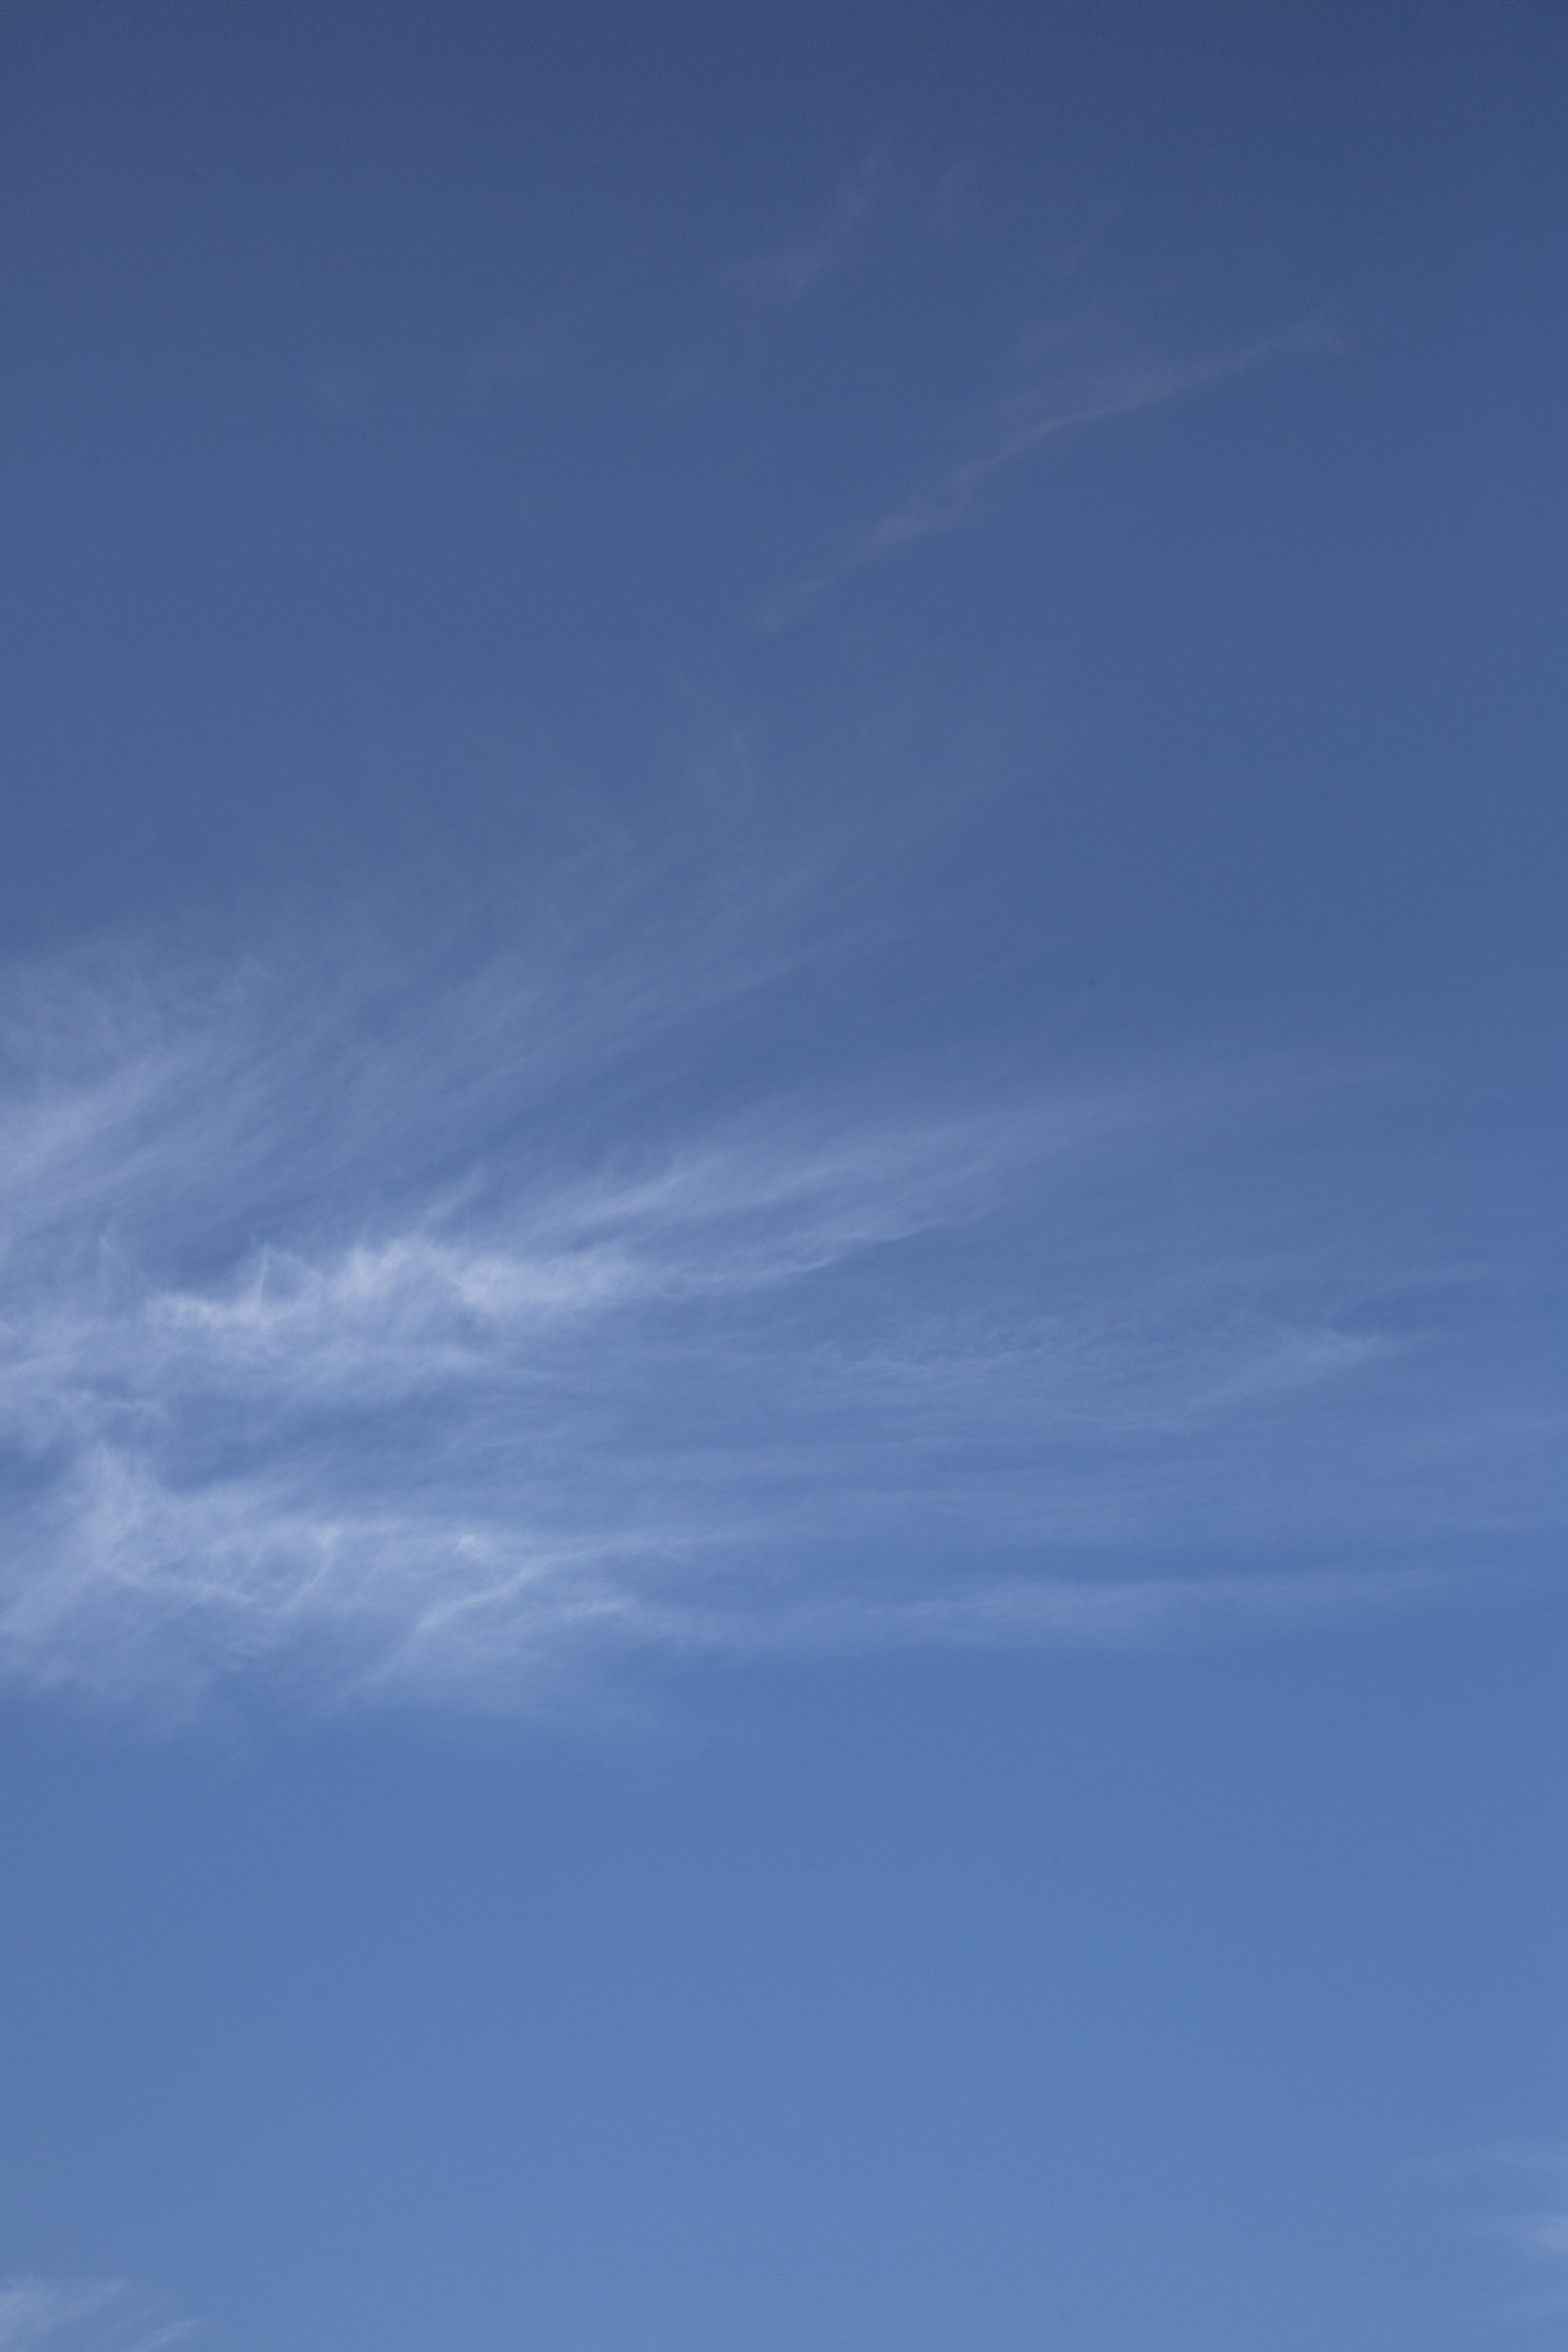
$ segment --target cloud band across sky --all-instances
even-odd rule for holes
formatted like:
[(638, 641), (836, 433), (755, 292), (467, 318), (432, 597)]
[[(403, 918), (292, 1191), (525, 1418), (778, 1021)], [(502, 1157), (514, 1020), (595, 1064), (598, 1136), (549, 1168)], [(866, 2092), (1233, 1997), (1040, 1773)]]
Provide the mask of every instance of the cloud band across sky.
[(0, 1661), (29, 1685), (172, 1696), (259, 1674), (319, 1698), (398, 1689), (509, 1705), (575, 1668), (640, 1649), (692, 1657), (942, 1644), (1139, 1644), (1436, 1593), (1562, 1524), (1532, 1349), (1497, 1322), (1508, 1270), (1476, 1266), (1449, 1208), (1358, 1183), (1349, 1135), (1365, 1081), (1317, 1059), (1236, 1056), (1038, 1082), (718, 1084), (723, 1006), (790, 989), (781, 924), (715, 914), (680, 932), (625, 905), (608, 921), (589, 894), (545, 948), (437, 960), (416, 975), (370, 941), (181, 967), (148, 955), (62, 963), (9, 983), (0, 1393), (5, 1551)]

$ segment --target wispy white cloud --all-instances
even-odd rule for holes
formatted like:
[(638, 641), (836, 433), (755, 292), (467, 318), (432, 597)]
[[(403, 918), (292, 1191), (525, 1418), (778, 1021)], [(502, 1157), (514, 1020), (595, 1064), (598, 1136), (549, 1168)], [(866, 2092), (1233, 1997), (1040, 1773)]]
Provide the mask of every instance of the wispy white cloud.
[(875, 152), (867, 157), (842, 181), (823, 219), (808, 236), (780, 250), (756, 255), (728, 271), (730, 281), (754, 293), (787, 304), (796, 304), (858, 257), (882, 198), (885, 175), (884, 158)]
[(1509, 2282), (1501, 2315), (1516, 2320), (1540, 2320), (1568, 2314), (1568, 2146), (1549, 2140), (1501, 2141), (1424, 2162), (1417, 2173), (1461, 2202), (1465, 2233), (1495, 2248), (1504, 2257)]
[(1037, 373), (981, 420), (970, 453), (843, 544), (821, 567), (786, 590), (763, 614), (762, 627), (769, 632), (786, 625), (839, 580), (956, 529), (970, 519), (995, 482), (1062, 435), (1152, 409), (1281, 359), (1333, 347), (1334, 338), (1321, 320), (1305, 320), (1282, 332), (1193, 358), (1126, 357)]
[(736, 1088), (734, 1011), (794, 968), (787, 890), (717, 888), (700, 920), (557, 876), (530, 919), (528, 950), (469, 958), (291, 944), (222, 965), (106, 956), (12, 976), (0, 1004), (0, 1670), (39, 1686), (180, 1698), (260, 1672), (309, 1693), (422, 1689), (506, 1700), (634, 1647), (692, 1657), (876, 1645), (1145, 1643), (1405, 1600), (1452, 1581), (1408, 1565), (1413, 1542), (1493, 1542), (1561, 1524), (1564, 1502), (1528, 1371), (1482, 1400), (1454, 1349), (1454, 1236), (1392, 1228), (1300, 1151), (1347, 1095), (1321, 1066), (1231, 1058), (1031, 1086), (888, 1078)]
[(191, 2339), (191, 2324), (158, 2319), (139, 2296), (119, 2283), (99, 2281), (64, 2281), (24, 2277), (0, 2282), (0, 2352), (157, 2352), (164, 2346)]

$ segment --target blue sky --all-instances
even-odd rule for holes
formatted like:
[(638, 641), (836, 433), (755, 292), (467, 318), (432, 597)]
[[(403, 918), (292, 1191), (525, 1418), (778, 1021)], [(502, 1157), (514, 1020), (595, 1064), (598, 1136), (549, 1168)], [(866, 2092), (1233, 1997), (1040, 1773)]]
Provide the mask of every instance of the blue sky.
[(1549, 5), (501, 8), (21, 0), (1, 30), (5, 793), (0, 802), (0, 2352), (1386, 2352), (1568, 2343), (1563, 1678), (1561, 339), (1564, 18)]

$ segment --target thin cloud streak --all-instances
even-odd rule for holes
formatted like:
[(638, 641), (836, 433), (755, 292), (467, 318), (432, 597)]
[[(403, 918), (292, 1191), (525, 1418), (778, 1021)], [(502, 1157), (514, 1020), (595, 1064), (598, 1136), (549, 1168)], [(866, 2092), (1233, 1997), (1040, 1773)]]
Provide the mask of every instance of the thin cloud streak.
[(11, 2278), (0, 2283), (0, 2352), (160, 2352), (161, 2347), (190, 2339), (192, 2323), (157, 2321), (141, 2298), (119, 2282), (63, 2280), (32, 2278)]
[(842, 579), (961, 527), (971, 518), (993, 482), (1060, 436), (1156, 407), (1282, 359), (1334, 348), (1334, 338), (1321, 321), (1303, 321), (1280, 334), (1203, 358), (1182, 361), (1145, 359), (1063, 373), (1028, 386), (991, 414), (979, 447), (971, 455), (847, 542), (827, 565), (785, 591), (761, 617), (764, 634), (779, 631)]
[(880, 153), (867, 156), (841, 184), (824, 218), (809, 236), (780, 251), (757, 255), (726, 272), (730, 281), (748, 291), (792, 307), (858, 258), (882, 197), (884, 167)]
[(326, 956), (303, 944), (205, 970), (121, 956), (14, 976), (0, 1015), (10, 1073), (0, 1087), (0, 1670), (27, 1685), (172, 1706), (257, 1676), (313, 1704), (420, 1690), (467, 1704), (515, 1704), (639, 1651), (675, 1659), (941, 1646), (1141, 1646), (1444, 1596), (1454, 1571), (1413, 1576), (1400, 1556), (1419, 1539), (1491, 1549), (1563, 1524), (1531, 1379), (1477, 1412), (1446, 1297), (1455, 1284), (1453, 1235), (1398, 1236), (1296, 1164), (1348, 1084), (1312, 1062), (1237, 1061), (1018, 1087), (814, 1083), (740, 1097), (715, 1085), (735, 1008), (788, 983), (804, 935), (786, 891), (758, 896), (719, 890), (689, 926), (611, 889), (519, 951), (411, 970), (368, 943)]

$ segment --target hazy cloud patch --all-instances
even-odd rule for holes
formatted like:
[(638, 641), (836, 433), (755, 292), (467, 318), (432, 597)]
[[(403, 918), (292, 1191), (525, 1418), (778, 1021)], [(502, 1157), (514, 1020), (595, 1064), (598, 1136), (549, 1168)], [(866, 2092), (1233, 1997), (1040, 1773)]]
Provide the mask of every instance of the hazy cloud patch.
[(191, 2340), (193, 2324), (161, 2318), (132, 2290), (117, 2282), (61, 2280), (35, 2278), (15, 2278), (0, 2281), (0, 2352), (159, 2352), (159, 2347)]
[(0, 1666), (32, 1685), (179, 1700), (258, 1673), (318, 1697), (400, 1686), (493, 1697), (639, 1649), (692, 1656), (920, 1644), (1128, 1644), (1356, 1609), (1375, 1594), (1350, 1569), (1371, 1562), (1384, 1599), (1446, 1588), (1399, 1564), (1412, 1543), (1488, 1546), (1560, 1527), (1566, 1502), (1528, 1346), (1478, 1410), (1461, 1243), (1439, 1209), (1391, 1215), (1328, 1143), (1363, 1082), (1318, 1057), (1227, 1054), (1019, 1082), (919, 1067), (736, 1084), (729, 1045), (756, 1006), (787, 1004), (810, 928), (775, 875), (719, 890), (673, 920), (666, 893), (628, 897), (614, 879), (552, 886), (553, 924), (523, 925), (527, 946), (467, 956), (294, 936), (225, 959), (102, 953), (13, 975), (0, 996)]

